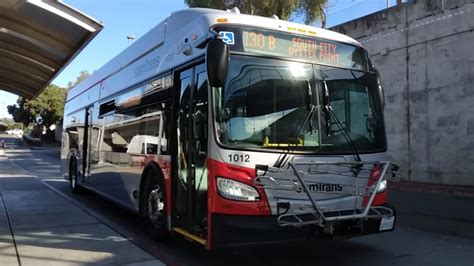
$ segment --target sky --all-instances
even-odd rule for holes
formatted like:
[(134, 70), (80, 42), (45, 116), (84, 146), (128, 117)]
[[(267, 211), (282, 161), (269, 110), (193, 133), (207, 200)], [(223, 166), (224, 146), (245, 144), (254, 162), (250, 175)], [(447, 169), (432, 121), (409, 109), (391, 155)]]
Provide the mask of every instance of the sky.
[[(74, 81), (81, 71), (86, 70), (90, 73), (98, 69), (127, 47), (129, 43), (127, 36), (132, 35), (137, 39), (163, 20), (173, 12), (186, 8), (183, 0), (62, 0), (67, 4), (97, 20), (103, 24), (104, 28), (74, 60), (52, 82), (64, 88), (70, 81)], [(387, 7), (387, 0), (329, 0), (327, 10), (327, 26), (330, 27), (378, 11)], [(18, 97), (13, 94), (0, 90), (0, 118), (10, 117), (5, 106), (15, 104)], [(396, 0), (389, 0), (389, 5), (394, 5)], [(302, 18), (294, 18), (295, 21), (302, 21)]]

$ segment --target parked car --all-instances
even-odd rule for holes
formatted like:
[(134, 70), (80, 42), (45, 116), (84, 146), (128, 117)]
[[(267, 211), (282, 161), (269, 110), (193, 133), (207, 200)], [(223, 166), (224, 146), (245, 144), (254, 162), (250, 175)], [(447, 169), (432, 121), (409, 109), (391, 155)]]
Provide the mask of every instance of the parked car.
[(15, 129), (11, 130), (7, 130), (6, 133), (8, 134), (19, 135), (23, 135), (23, 130), (19, 129)]

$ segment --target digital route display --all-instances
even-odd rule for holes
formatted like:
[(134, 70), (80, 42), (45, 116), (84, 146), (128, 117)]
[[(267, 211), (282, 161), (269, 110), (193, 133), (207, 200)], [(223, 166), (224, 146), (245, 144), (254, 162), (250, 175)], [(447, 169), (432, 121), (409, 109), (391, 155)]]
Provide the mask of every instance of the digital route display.
[(283, 32), (244, 27), (226, 27), (225, 30), (234, 32), (236, 36), (234, 45), (230, 45), (231, 50), (249, 53), (259, 54), (296, 59), (301, 59), (315, 63), (353, 69), (364, 70), (368, 70), (368, 59), (365, 50), (357, 46), (319, 38)]

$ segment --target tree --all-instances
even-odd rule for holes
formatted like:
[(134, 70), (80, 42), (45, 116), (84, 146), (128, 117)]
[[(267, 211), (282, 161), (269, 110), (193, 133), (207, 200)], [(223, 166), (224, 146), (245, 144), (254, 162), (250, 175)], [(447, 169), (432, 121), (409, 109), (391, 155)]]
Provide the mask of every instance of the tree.
[(23, 123), (19, 123), (15, 122), (11, 119), (7, 119), (5, 122), (5, 123), (7, 126), (7, 130), (19, 129), (23, 129), (22, 124)]
[(63, 115), (66, 96), (67, 91), (57, 85), (51, 84), (37, 97), (35, 99), (28, 101), (24, 104), (24, 109), (31, 113), (32, 117), (41, 116), (43, 121), (42, 124), (48, 128), (52, 125), (58, 122), (62, 119)]
[(230, 9), (236, 6), (243, 13), (254, 15), (257, 15), (269, 17), (276, 14), (280, 19), (288, 20), (293, 14), (298, 15), (304, 15), (304, 24), (310, 24), (319, 19), (321, 19), (323, 29), (326, 25), (326, 16), (324, 10), (328, 0), (185, 0), (185, 3), (190, 7), (203, 7), (219, 9)]
[(67, 89), (68, 91), (75, 86), (85, 79), (90, 76), (90, 73), (86, 70), (84, 70), (79, 72), (79, 75), (74, 82), (70, 81), (67, 85)]
[(319, 19), (321, 20), (321, 26), (322, 28), (326, 28), (326, 14), (324, 10), (327, 4), (327, 0), (301, 0), (300, 3), (298, 12), (304, 15), (305, 20), (304, 21), (305, 24), (310, 24), (316, 20)]
[(41, 131), (43, 126), (47, 129), (47, 138), (52, 141), (54, 137), (49, 130), (50, 126), (57, 123), (62, 120), (67, 93), (67, 91), (85, 79), (90, 75), (88, 71), (81, 71), (74, 82), (69, 82), (66, 89), (53, 84), (48, 85), (45, 90), (34, 99), (32, 101), (19, 96), (16, 104), (7, 106), (8, 113), (12, 115), (14, 121), (21, 123), (26, 127), (35, 122), (37, 117), (41, 116), (42, 120), (41, 127), (37, 129)]
[[(66, 90), (56, 85), (50, 84), (39, 96), (32, 100), (29, 100), (22, 97), (19, 97), (16, 105), (11, 105), (7, 106), (7, 110), (12, 116), (15, 122), (20, 122), (26, 127), (30, 124), (35, 121), (36, 117), (41, 116), (43, 121), (41, 125), (48, 128), (62, 119), (66, 97)], [(52, 140), (52, 136), (48, 135), (49, 139)]]
[(19, 98), (18, 96), (17, 103), (14, 105), (8, 105), (7, 108), (8, 113), (10, 114), (15, 122), (21, 123), (26, 127), (30, 124), (33, 118), (31, 114), (28, 110), (25, 109), (25, 104), (28, 100), (20, 96)]

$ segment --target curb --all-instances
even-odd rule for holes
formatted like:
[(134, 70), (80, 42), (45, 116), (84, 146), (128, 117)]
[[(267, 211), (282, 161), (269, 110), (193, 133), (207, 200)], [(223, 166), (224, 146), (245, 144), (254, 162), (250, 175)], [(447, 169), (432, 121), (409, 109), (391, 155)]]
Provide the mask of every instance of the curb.
[(42, 143), (40, 139), (31, 137), (28, 135), (23, 135), (22, 138), (25, 143), (31, 146), (35, 146), (40, 147), (42, 146)]
[(445, 195), (452, 196), (456, 196), (470, 198), (474, 198), (474, 186), (445, 185), (445, 184), (421, 183), (417, 182), (397, 181), (389, 181), (389, 185), (391, 189), (406, 191), (419, 192), (423, 192), (428, 193)]

